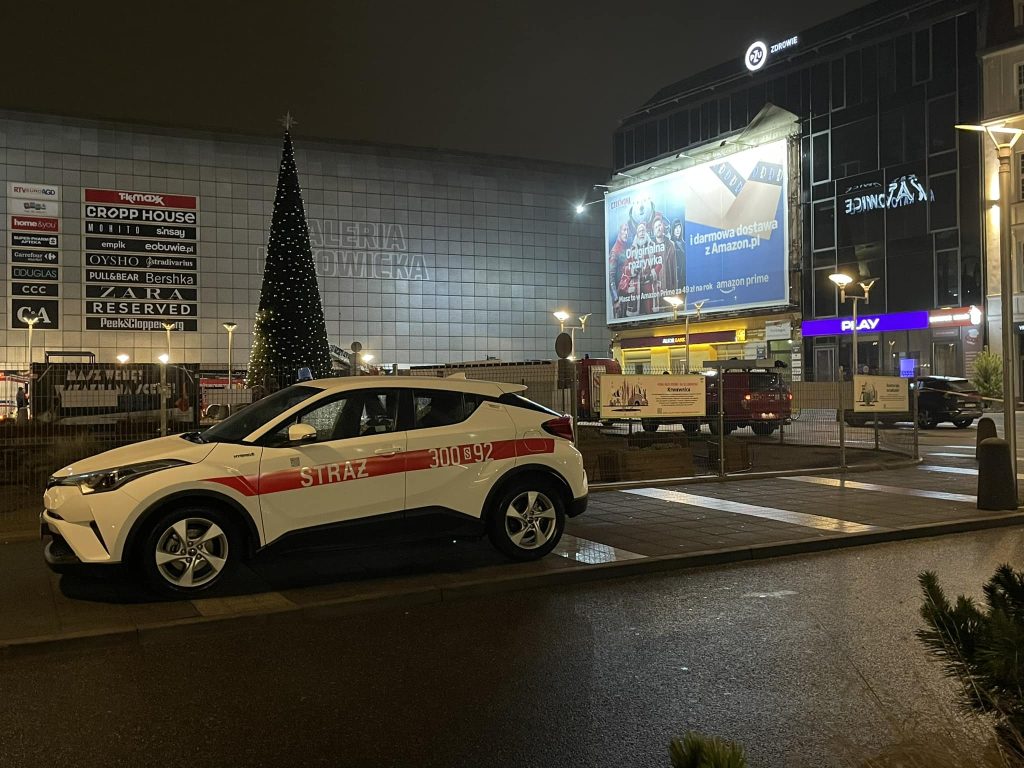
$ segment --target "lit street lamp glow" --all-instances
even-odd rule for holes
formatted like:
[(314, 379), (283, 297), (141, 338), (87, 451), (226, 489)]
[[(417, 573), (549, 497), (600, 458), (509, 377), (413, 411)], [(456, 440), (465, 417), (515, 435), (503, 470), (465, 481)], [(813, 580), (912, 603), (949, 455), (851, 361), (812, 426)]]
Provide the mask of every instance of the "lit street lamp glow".
[(1009, 206), (1011, 201), (1012, 163), (1015, 145), (1024, 134), (1024, 130), (995, 123), (987, 125), (955, 124), (955, 129), (986, 134), (995, 146), (999, 164), (999, 186), (998, 205), (994, 210), (999, 214), (999, 228), (1001, 327), (1001, 341), (1003, 364), (1003, 404), (1004, 438), (1008, 443), (1016, 489), (1017, 467), (1016, 415), (1014, 386), (1015, 376), (1016, 342), (1013, 328), (1014, 260), (1011, 254), (1011, 227)]
[(121, 353), (116, 356), (116, 360), (121, 364), (125, 364), (129, 361), (130, 357), (126, 353)]

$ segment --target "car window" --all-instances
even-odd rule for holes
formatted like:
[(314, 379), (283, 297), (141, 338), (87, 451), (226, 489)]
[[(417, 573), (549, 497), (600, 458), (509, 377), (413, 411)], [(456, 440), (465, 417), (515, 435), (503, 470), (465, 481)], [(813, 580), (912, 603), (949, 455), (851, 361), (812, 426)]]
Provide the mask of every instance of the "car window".
[(414, 397), (415, 412), (414, 417), (414, 429), (422, 429), (449, 426), (464, 421), (476, 406), (478, 402), (467, 408), (466, 398), (462, 392), (442, 390), (414, 390)]
[(973, 393), (977, 391), (975, 387), (967, 380), (958, 381), (954, 380), (955, 381), (948, 381), (947, 383), (950, 390), (956, 392), (969, 393)]
[(319, 402), (314, 406), (301, 412), (294, 418), (283, 424), (265, 439), (268, 446), (281, 446), (287, 444), (288, 427), (296, 423), (307, 423), (318, 431), (315, 442), (324, 442), (392, 432), (396, 429), (398, 406), (398, 390), (363, 390), (342, 393)]
[(750, 373), (750, 387), (753, 392), (764, 392), (778, 389), (781, 383), (781, 379), (779, 375), (774, 373)]
[(313, 387), (298, 385), (293, 385), (265, 397), (251, 404), (202, 433), (203, 440), (210, 442), (237, 442), (305, 400), (322, 391)]

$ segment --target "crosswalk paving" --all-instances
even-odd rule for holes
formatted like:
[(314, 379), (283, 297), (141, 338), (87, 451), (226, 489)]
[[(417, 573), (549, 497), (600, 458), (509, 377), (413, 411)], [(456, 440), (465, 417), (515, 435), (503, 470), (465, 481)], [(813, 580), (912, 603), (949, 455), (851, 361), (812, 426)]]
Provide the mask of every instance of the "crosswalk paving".
[(970, 495), (953, 493), (863, 482), (849, 480), (815, 476), (796, 476), (784, 478), (787, 480), (857, 490), (876, 491), (891, 494), (952, 501), (975, 502), (977, 497)]

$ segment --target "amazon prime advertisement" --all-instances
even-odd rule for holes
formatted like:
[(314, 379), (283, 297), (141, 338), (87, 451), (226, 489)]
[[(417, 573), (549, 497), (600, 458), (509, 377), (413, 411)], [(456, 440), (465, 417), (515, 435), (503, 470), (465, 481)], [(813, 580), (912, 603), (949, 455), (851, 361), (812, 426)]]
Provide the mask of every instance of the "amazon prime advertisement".
[(684, 298), (688, 312), (700, 301), (702, 314), (789, 304), (787, 200), (787, 141), (779, 140), (612, 192), (605, 199), (607, 293), (607, 318), (609, 324), (670, 317), (673, 309), (664, 297)]

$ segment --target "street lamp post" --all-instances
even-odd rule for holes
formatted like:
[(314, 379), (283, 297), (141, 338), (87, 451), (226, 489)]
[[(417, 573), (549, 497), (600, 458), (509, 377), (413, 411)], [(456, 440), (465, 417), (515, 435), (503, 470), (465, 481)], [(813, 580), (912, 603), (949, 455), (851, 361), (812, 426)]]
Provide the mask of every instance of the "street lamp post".
[(233, 390), (232, 352), (233, 350), (233, 333), (237, 326), (235, 322), (224, 322), (223, 326), (227, 332), (228, 336), (227, 348), (228, 390)]
[(160, 355), (158, 359), (160, 363), (160, 391), (159, 396), (160, 418), (160, 432), (161, 436), (166, 436), (168, 424), (166, 404), (167, 392), (167, 365), (170, 358), (169, 354), (165, 353)]
[(32, 383), (33, 379), (32, 370), (32, 364), (34, 355), (33, 346), (33, 335), (34, 327), (40, 318), (39, 314), (31, 310), (27, 310), (19, 316), (22, 321), (26, 323), (28, 332), (27, 339), (27, 346), (28, 364), (27, 369), (26, 396), (30, 415), (32, 406)]
[(1010, 226), (1011, 164), (1014, 146), (1024, 133), (1022, 129), (1007, 127), (1003, 125), (971, 125), (957, 124), (956, 129), (986, 133), (995, 146), (999, 163), (1000, 264), (1001, 325), (1003, 368), (1003, 402), (1004, 436), (1009, 446), (1015, 484), (1017, 468), (1014, 379), (1013, 375), (1015, 354), (1012, 348), (1013, 330), (1013, 261), (1011, 253), (1011, 233)]
[[(585, 331), (585, 323), (592, 313), (589, 313), (584, 315), (578, 316), (579, 326), (568, 326), (572, 343), (573, 351), (575, 351), (575, 330), (580, 330), (583, 334)], [(567, 328), (566, 323), (572, 316), (564, 310), (560, 310), (553, 313), (553, 316), (560, 322), (560, 332), (564, 333)], [(570, 357), (574, 359), (574, 354)]]
[(171, 332), (175, 327), (175, 323), (171, 322), (163, 322), (162, 325), (166, 332), (166, 354), (169, 360), (170, 359), (171, 351)]
[[(680, 306), (685, 314), (684, 324), (685, 351), (684, 374), (690, 374), (690, 343), (689, 330), (690, 314), (687, 310), (687, 304), (685, 294), (682, 299), (678, 295), (664, 297), (664, 300), (672, 307), (673, 313), (673, 323), (678, 323), (678, 313)], [(694, 307), (698, 322), (701, 318), (701, 310), (706, 301), (705, 299), (694, 303)]]
[(853, 374), (858, 374), (858, 328), (858, 302), (863, 301), (868, 305), (870, 290), (877, 280), (873, 279), (859, 284), (863, 291), (864, 296), (846, 295), (846, 287), (854, 280), (850, 276), (840, 273), (836, 273), (829, 276), (830, 280), (838, 286), (840, 294), (840, 302), (844, 303), (848, 299), (853, 303), (852, 326), (852, 358), (851, 358)]

